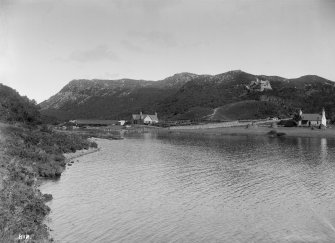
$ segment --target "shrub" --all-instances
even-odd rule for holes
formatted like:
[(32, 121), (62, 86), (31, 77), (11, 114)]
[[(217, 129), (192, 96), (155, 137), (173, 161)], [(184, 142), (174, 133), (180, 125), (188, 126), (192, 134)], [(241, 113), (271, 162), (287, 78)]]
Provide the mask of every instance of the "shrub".
[(63, 134), (54, 132), (43, 126), (39, 129), (26, 125), (17, 127), (9, 126), (3, 131), (6, 135), (6, 153), (4, 166), (5, 166), (7, 173), (6, 179), (2, 182), (2, 186), (0, 192), (0, 242), (15, 242), (19, 234), (27, 234), (34, 240), (31, 242), (45, 242), (49, 235), (48, 228), (43, 222), (50, 209), (44, 202), (53, 199), (50, 194), (43, 195), (36, 187), (37, 176), (52, 178), (60, 176), (65, 167), (66, 163), (63, 153), (91, 147), (97, 147), (96, 143), (88, 141), (84, 136)]
[(87, 149), (91, 147), (96, 148), (97, 144), (94, 142), (88, 141), (86, 137), (76, 134), (69, 134), (50, 131), (45, 128), (39, 130), (19, 127), (9, 127), (6, 132), (9, 138), (11, 138), (7, 146), (7, 154), (12, 157), (16, 157), (25, 160), (22, 160), (25, 165), (32, 165), (32, 167), (39, 176), (51, 178), (60, 176), (65, 167), (65, 158), (62, 153), (68, 153), (83, 149)]
[(280, 125), (281, 125), (285, 127), (295, 127), (297, 126), (297, 122), (293, 120), (282, 120), (277, 124)]
[(46, 215), (50, 212), (50, 208), (44, 204), (44, 200), (41, 193), (37, 190), (20, 182), (6, 180), (3, 184), (3, 188), (0, 192), (0, 239), (7, 239), (10, 237), (16, 236), (20, 234), (28, 234), (35, 240), (47, 238), (48, 236), (48, 228), (43, 222)]

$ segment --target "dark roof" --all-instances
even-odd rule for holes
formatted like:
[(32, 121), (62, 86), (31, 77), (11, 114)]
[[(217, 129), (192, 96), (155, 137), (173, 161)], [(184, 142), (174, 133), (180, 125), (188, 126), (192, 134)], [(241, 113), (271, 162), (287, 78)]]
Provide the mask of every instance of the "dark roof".
[(75, 120), (75, 123), (79, 125), (111, 125), (116, 123), (118, 121), (112, 120), (95, 120), (91, 119), (93, 120)]
[(140, 114), (132, 114), (132, 119), (135, 120), (140, 120), (141, 118)]
[(303, 114), (301, 115), (302, 119), (302, 120), (315, 121), (321, 121), (322, 117), (320, 114)]

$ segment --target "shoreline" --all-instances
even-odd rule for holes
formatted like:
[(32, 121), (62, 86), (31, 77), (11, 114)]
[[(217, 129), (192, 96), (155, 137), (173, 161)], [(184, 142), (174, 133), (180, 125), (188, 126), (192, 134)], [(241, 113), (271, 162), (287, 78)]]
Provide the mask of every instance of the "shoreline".
[(79, 150), (78, 150), (74, 153), (65, 153), (63, 154), (65, 158), (66, 163), (70, 162), (72, 160), (80, 157), (86, 155), (100, 151), (100, 150), (99, 146), (98, 148), (90, 148), (86, 150), (87, 149)]
[[(45, 220), (50, 212), (50, 208), (46, 203), (52, 199), (52, 195), (42, 193), (39, 188), (42, 182), (50, 181), (59, 178), (62, 174), (68, 163), (72, 164), (74, 159), (84, 155), (96, 152), (100, 150), (94, 142), (98, 139), (89, 139), (82, 136), (69, 135), (54, 133), (48, 130), (44, 130), (40, 127), (25, 127), (20, 124), (16, 125), (7, 124), (0, 122), (0, 196), (1, 202), (0, 213), (4, 216), (0, 223), (0, 228), (5, 229), (0, 235), (0, 242), (13, 242), (17, 240), (20, 234), (26, 233), (35, 242), (46, 242), (53, 241), (48, 227)], [(27, 226), (23, 226), (19, 221), (25, 220)], [(16, 141), (23, 141), (17, 145)], [(72, 154), (71, 151), (77, 151)], [(14, 213), (11, 208), (15, 209)]]
[(266, 127), (253, 127), (249, 128), (243, 127), (227, 127), (225, 128), (218, 128), (196, 129), (185, 129), (171, 130), (167, 130), (168, 133), (175, 134), (181, 133), (182, 134), (188, 134), (186, 133), (192, 134), (213, 135), (217, 136), (224, 135), (238, 136), (239, 135), (247, 136), (251, 135), (256, 136), (270, 136), (268, 133), (274, 129), (277, 133), (286, 133), (281, 137), (298, 137), (321, 138), (326, 138), (335, 139), (335, 128), (327, 128), (323, 130), (315, 128), (313, 131), (311, 128), (301, 127), (280, 127), (276, 128)]

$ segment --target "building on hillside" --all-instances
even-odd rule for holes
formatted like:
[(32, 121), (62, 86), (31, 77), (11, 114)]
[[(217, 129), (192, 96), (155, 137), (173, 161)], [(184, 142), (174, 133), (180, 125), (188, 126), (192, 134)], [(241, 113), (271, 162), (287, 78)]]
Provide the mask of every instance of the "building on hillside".
[(304, 114), (300, 109), (299, 114), (299, 115), (301, 118), (298, 123), (298, 126), (318, 126), (322, 125), (322, 126), (326, 127), (326, 117), (324, 108), (323, 107), (321, 115), (316, 113), (314, 114), (307, 114), (309, 113)]
[(270, 82), (267, 80), (261, 80), (257, 78), (256, 77), (256, 81), (251, 81), (250, 85), (246, 87), (250, 90), (253, 91), (259, 91), (261, 92), (265, 90), (272, 90), (272, 88)]
[(132, 114), (132, 119), (131, 119), (133, 124), (155, 124), (159, 122), (157, 113), (156, 111), (154, 115), (147, 114), (143, 114), (141, 111), (140, 114)]

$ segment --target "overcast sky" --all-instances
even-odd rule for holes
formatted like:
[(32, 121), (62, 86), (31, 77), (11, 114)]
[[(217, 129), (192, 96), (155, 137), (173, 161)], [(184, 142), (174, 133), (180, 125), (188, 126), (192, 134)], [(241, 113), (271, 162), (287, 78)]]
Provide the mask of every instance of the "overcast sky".
[(191, 72), (199, 74), (216, 74), (238, 69), (254, 74), (276, 75), (291, 78), (309, 74), (315, 74), (335, 81), (335, 1), (331, 0), (98, 0), (0, 0), (0, 83), (13, 87), (23, 95), (41, 102), (57, 92), (72, 79), (88, 78), (109, 79), (132, 78), (136, 79), (159, 80), (179, 72)]

